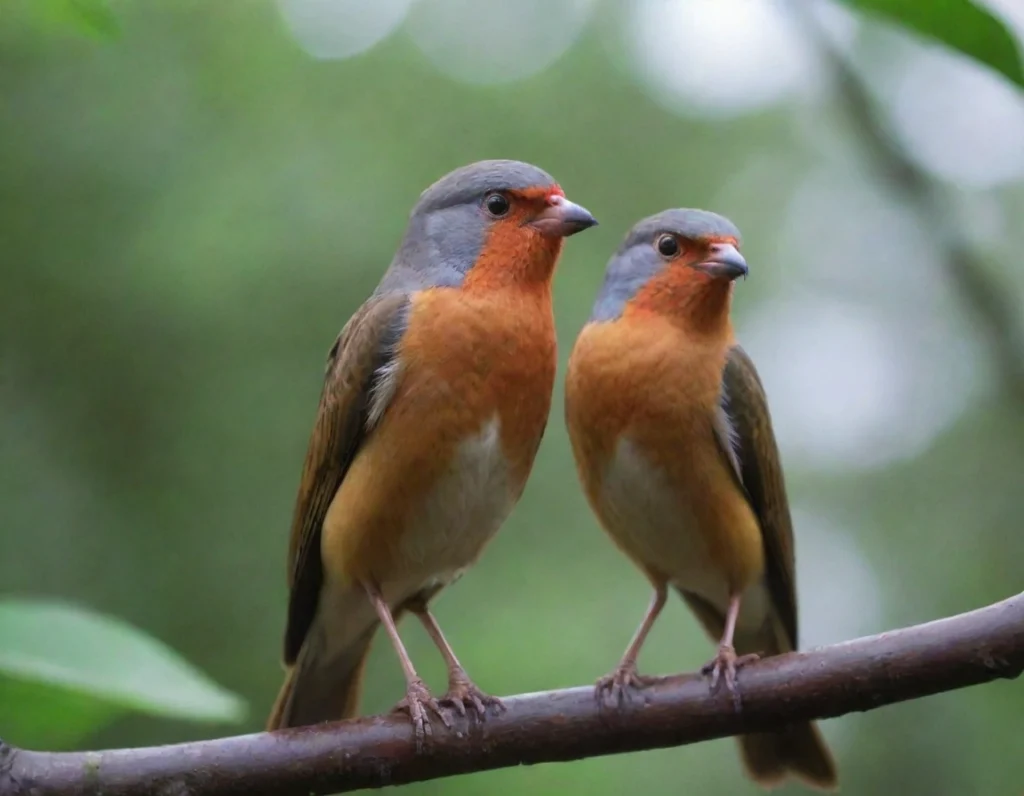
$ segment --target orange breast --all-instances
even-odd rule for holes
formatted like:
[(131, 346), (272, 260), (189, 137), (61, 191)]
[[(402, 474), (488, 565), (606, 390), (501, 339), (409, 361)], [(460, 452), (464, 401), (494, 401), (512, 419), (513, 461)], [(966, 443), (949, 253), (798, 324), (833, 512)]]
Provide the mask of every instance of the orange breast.
[(549, 288), (511, 286), (481, 295), (462, 290), (432, 289), (415, 296), (408, 327), (398, 352), (401, 370), (397, 390), (381, 421), (356, 458), (329, 511), (324, 528), (323, 553), (327, 571), (345, 580), (369, 578), (398, 594), (434, 579), (445, 582), (473, 562), (519, 498), (534, 460), (548, 417), (556, 364), (555, 336)]
[(586, 327), (571, 356), (566, 391), (567, 421), (580, 475), (591, 505), (614, 541), (644, 570), (717, 602), (726, 599), (729, 589), (743, 589), (755, 581), (764, 569), (760, 528), (719, 449), (713, 426), (728, 340), (722, 343), (689, 339), (677, 327), (652, 315), (640, 321), (634, 317)]

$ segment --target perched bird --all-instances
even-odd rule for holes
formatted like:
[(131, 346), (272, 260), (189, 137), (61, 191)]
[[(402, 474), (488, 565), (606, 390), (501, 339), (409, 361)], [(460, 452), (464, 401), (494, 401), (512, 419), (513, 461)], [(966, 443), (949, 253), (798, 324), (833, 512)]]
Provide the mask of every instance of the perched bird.
[[(589, 321), (580, 334), (570, 358), (566, 386), (566, 416), (577, 467), (590, 504), (609, 535), (649, 579), (655, 591), (646, 615), (615, 671), (598, 682), (599, 697), (609, 692), (618, 699), (651, 681), (637, 674), (637, 655), (665, 603), (669, 585), (677, 590), (707, 632), (720, 643), (717, 655), (704, 669), (715, 691), (721, 678), (736, 700), (736, 667), (761, 655), (780, 654), (797, 648), (797, 614), (792, 527), (782, 472), (765, 396), (754, 365), (735, 339), (729, 313), (735, 279), (748, 273), (736, 227), (724, 217), (696, 209), (667, 210), (637, 223), (611, 260)], [(816, 727), (808, 722), (777, 733), (752, 734), (739, 738), (744, 762), (754, 780), (772, 786), (791, 773), (825, 790), (837, 784), (834, 762)]]
[[(288, 558), (290, 598), (284, 648), (286, 679), (268, 722), (271, 730), (355, 716), (365, 661), (377, 626), (382, 623), (402, 664), (408, 690), (399, 706), (409, 712), (419, 743), (430, 728), (428, 709), (450, 726), (443, 708), (465, 715), (467, 706), (484, 718), (487, 706), (501, 703), (479, 690), (466, 674), (427, 607), (429, 600), (471, 565), (506, 518), (523, 491), (549, 415), (556, 363), (551, 280), (565, 237), (597, 224), (589, 212), (568, 200), (553, 177), (527, 163), (497, 160), (474, 163), (448, 174), (425, 191), (414, 208), (398, 252), (374, 293), (347, 323), (330, 350), (324, 384), (294, 512)], [(417, 674), (395, 627), (399, 615), (408, 609), (418, 617), (446, 661), (450, 690), (436, 701)]]

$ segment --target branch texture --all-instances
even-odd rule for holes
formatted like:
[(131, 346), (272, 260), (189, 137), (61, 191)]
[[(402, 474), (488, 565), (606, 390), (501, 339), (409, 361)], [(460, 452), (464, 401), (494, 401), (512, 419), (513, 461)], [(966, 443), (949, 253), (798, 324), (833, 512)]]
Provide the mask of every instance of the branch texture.
[(620, 708), (596, 702), (591, 686), (507, 698), (507, 712), (482, 723), (464, 723), (448, 732), (438, 725), (422, 752), (417, 753), (411, 726), (402, 716), (380, 716), (306, 728), (159, 747), (76, 753), (33, 752), (0, 745), (0, 796), (70, 796), (79, 794), (177, 796), (309, 796), (385, 786), (524, 764), (571, 760), (600, 755), (682, 745), (752, 731), (773, 729), (795, 721), (834, 717), (1003, 678), (1016, 678), (1024, 669), (1024, 593), (996, 604), (954, 617), (823, 648), (771, 658), (742, 668), (739, 683), (744, 705), (737, 713), (727, 692), (710, 695), (706, 679), (690, 675), (666, 678)]

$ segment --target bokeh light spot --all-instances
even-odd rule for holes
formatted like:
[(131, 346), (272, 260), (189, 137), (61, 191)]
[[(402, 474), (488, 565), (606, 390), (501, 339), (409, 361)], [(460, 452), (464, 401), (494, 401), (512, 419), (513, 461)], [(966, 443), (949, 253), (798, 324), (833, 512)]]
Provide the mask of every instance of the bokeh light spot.
[(294, 0), (279, 0), (280, 11), (293, 36), (308, 54), (321, 59), (343, 59), (359, 54), (369, 49), (393, 32), (404, 20), (413, 0)]
[(965, 187), (988, 188), (1024, 178), (1024, 98), (1002, 78), (970, 60), (935, 47), (926, 48), (915, 43), (911, 45), (916, 52), (892, 83), (890, 106), (896, 130), (906, 144), (905, 151), (923, 166), (943, 178)]
[(470, 83), (507, 83), (537, 74), (551, 65), (576, 41), (591, 13), (594, 0), (518, 0), (514, 3), (495, 0), (420, 0), (410, 15), (407, 29), (414, 43), (437, 68), (452, 77)]
[(765, 304), (741, 330), (740, 339), (759, 367), (766, 389), (780, 446), (804, 459), (804, 465), (840, 468), (873, 468), (917, 455), (967, 407), (976, 394), (978, 382), (974, 358), (967, 342), (951, 337), (939, 323), (920, 321), (909, 327), (868, 307), (822, 296), (804, 294)]
[(641, 78), (658, 100), (673, 110), (688, 110), (705, 115), (730, 116), (752, 111), (776, 102), (791, 93), (816, 81), (812, 53), (777, 0), (646, 0), (633, 4), (627, 44)]

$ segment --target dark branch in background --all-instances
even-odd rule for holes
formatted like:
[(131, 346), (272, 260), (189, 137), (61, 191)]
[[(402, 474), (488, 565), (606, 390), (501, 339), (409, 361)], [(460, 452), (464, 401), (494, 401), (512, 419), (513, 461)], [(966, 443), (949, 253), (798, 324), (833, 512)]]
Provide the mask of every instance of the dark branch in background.
[(1024, 593), (991, 606), (950, 618), (829, 647), (771, 658), (745, 667), (740, 674), (742, 710), (737, 712), (728, 693), (710, 694), (706, 680), (692, 676), (670, 677), (619, 709), (596, 703), (592, 686), (508, 698), (505, 714), (446, 731), (439, 726), (421, 754), (416, 752), (410, 722), (400, 717), (374, 717), (316, 727), (160, 747), (77, 753), (45, 753), (0, 746), (0, 794), (138, 796), (308, 796), (384, 786), (524, 764), (573, 760), (593, 756), (681, 745), (741, 733), (776, 728), (790, 722), (839, 716), (1002, 678), (1015, 678), (1024, 671), (1024, 598)]
[(964, 303), (984, 330), (1006, 387), (1019, 403), (1024, 407), (1024, 330), (1020, 328), (1018, 315), (1008, 292), (1002, 289), (981, 256), (961, 232), (962, 226), (933, 179), (909, 155), (899, 143), (868, 87), (844, 52), (838, 48), (805, 0), (794, 0), (790, 6), (795, 18), (806, 30), (811, 41), (816, 44), (835, 77), (838, 95), (877, 172), (908, 205), (917, 211), (932, 240), (937, 241), (943, 260), (942, 265)]

